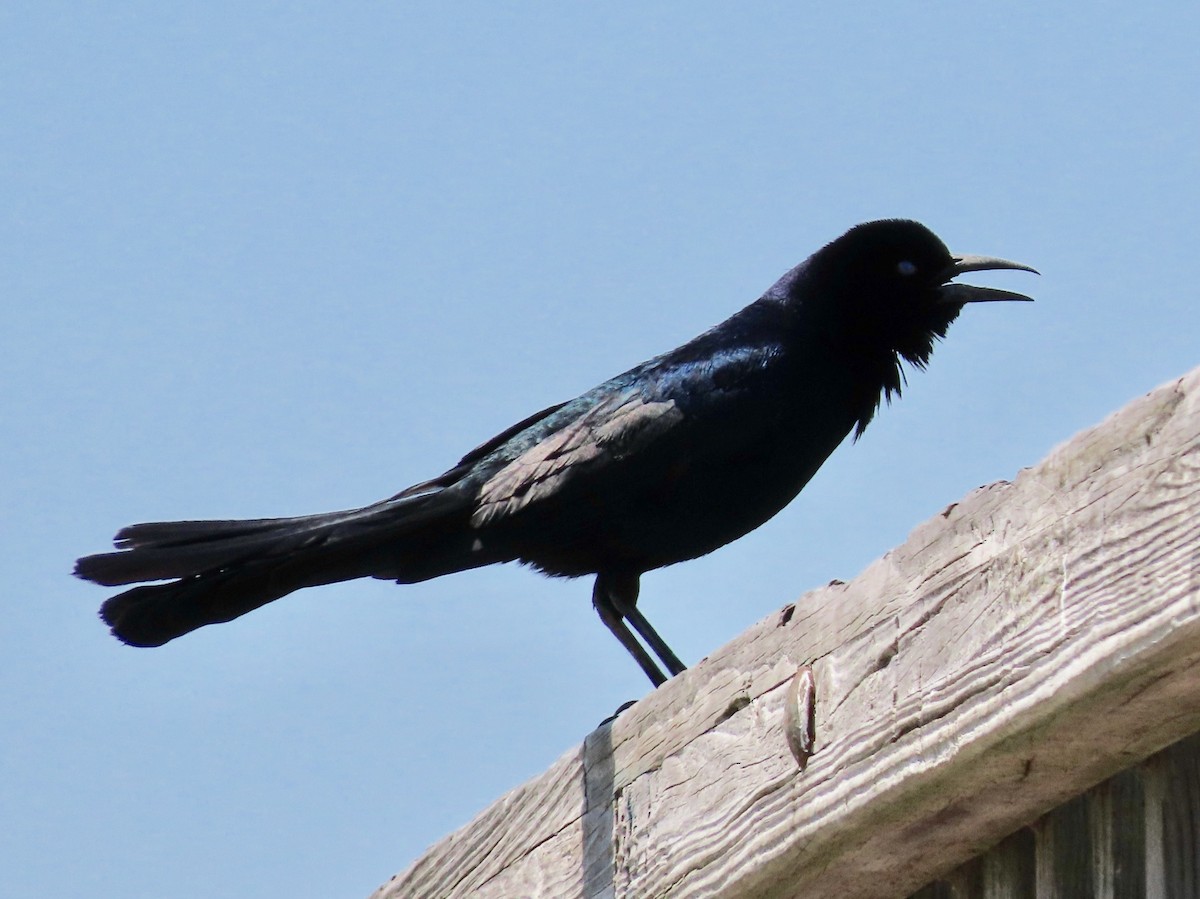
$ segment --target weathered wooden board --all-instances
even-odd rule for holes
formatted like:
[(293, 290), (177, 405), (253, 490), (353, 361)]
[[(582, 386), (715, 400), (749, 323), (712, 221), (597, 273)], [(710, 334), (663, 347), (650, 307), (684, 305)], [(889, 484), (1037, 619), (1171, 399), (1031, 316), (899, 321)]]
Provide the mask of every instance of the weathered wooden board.
[[(509, 794), (378, 890), (375, 898), (476, 896), (533, 897), (905, 897), (1059, 804), (1200, 727), (1200, 376), (1200, 369), (1128, 406), (1008, 482), (979, 489), (914, 531), (906, 542), (848, 583), (821, 588), (758, 624), (594, 733), (544, 774)], [(802, 665), (812, 665), (816, 683), (816, 751), (802, 772), (784, 740), (784, 709), (789, 682)], [(976, 871), (979, 879), (1050, 876), (992, 862)]]
[(997, 846), (912, 895), (910, 899), (1171, 899), (1196, 899), (1200, 894), (1200, 736), (1198, 732), (1097, 786), (1005, 839)]

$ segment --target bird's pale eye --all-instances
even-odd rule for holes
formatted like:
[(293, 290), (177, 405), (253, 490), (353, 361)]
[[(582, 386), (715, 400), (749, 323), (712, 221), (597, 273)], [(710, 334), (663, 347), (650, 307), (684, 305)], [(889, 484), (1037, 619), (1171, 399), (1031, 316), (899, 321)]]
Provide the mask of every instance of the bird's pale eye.
[(916, 264), (908, 260), (902, 260), (897, 265), (897, 270), (899, 274), (906, 277), (914, 275), (917, 271), (917, 267)]

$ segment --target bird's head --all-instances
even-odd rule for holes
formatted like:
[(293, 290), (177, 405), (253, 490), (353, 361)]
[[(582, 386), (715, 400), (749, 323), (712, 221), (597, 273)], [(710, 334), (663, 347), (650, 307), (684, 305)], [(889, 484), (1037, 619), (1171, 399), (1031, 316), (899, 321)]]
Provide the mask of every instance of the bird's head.
[[(883, 220), (858, 225), (816, 253), (804, 267), (805, 295), (819, 297), (813, 310), (824, 323), (825, 333), (864, 368), (872, 381), (877, 381), (885, 398), (898, 394), (903, 383), (901, 359), (921, 369), (927, 364), (936, 340), (942, 338), (965, 304), (995, 301), (1032, 301), (1020, 293), (951, 282), (956, 277), (967, 272), (1008, 269), (1036, 272), (1027, 265), (993, 257), (954, 254), (927, 227), (909, 220)], [(860, 420), (859, 433), (870, 418)]]
[(853, 339), (893, 352), (920, 368), (928, 361), (935, 340), (944, 336), (947, 328), (967, 303), (998, 301), (1033, 301), (1030, 297), (1014, 292), (951, 282), (953, 278), (967, 272), (1008, 269), (1036, 272), (1030, 266), (998, 258), (952, 253), (938, 237), (920, 223), (906, 220), (881, 220), (858, 225), (817, 252), (805, 266), (809, 289), (815, 285), (828, 319)]

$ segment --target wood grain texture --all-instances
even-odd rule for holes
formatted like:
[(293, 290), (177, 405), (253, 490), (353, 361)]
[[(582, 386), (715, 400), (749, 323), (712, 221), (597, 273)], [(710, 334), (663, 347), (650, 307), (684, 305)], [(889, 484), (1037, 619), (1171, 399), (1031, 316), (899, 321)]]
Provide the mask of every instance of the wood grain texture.
[[(907, 541), (851, 581), (813, 591), (640, 701), (539, 777), (509, 794), (378, 890), (375, 897), (542, 896), (903, 898), (1075, 795), (1200, 727), (1200, 370), (1131, 404), (1008, 482), (981, 488), (916, 529)], [(783, 713), (789, 680), (808, 663), (816, 679), (816, 742), (806, 770), (800, 772), (785, 740)], [(996, 894), (1020, 895), (1051, 870), (994, 868), (978, 875), (997, 879)]]
[(1198, 732), (1052, 810), (1044, 817), (1010, 835), (998, 845), (912, 895), (909, 899), (1142, 899), (1196, 899), (1197, 875), (1200, 871), (1200, 836), (1195, 829), (1200, 809), (1200, 736)]

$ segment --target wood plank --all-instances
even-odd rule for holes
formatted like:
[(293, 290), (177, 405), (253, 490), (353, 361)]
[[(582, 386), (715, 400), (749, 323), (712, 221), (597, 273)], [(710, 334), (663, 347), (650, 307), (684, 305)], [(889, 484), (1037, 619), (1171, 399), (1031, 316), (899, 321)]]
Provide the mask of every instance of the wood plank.
[(1164, 765), (1167, 788), (1162, 809), (1163, 819), (1163, 845), (1162, 854), (1166, 870), (1164, 878), (1167, 895), (1173, 899), (1194, 899), (1200, 895), (1200, 740), (1192, 740), (1171, 748), (1165, 754)]
[(1200, 733), (1196, 733), (1052, 810), (1046, 816), (1008, 836), (1003, 842), (913, 894), (909, 899), (986, 899), (1014, 894), (1012, 883), (1025, 883), (1014, 895), (1035, 899), (1195, 899), (1200, 860), (1200, 834), (1196, 829), (1200, 814)]
[[(512, 792), (376, 892), (377, 899), (406, 896), (837, 896), (842, 899), (906, 896), (1055, 806), (1200, 727), (1200, 374), (1199, 370), (1140, 399), (1007, 482), (980, 489), (915, 530), (908, 540), (848, 584), (832, 583), (769, 617), (596, 732), (545, 774)], [(797, 669), (810, 663), (816, 680), (816, 751), (801, 772), (784, 737), (788, 686)]]

